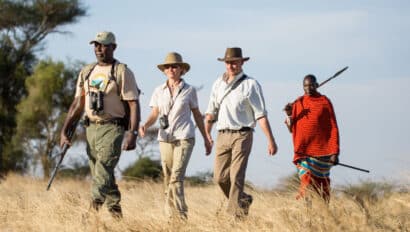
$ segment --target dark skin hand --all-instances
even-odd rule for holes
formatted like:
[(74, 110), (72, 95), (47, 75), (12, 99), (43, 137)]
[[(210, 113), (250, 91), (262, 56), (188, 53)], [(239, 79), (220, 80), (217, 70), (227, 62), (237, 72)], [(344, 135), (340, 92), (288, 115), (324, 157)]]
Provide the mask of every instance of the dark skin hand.
[(71, 147), (71, 142), (68, 137), (67, 134), (67, 130), (75, 121), (79, 120), (81, 116), (84, 109), (85, 101), (85, 96), (83, 95), (75, 98), (71, 105), (60, 134), (60, 146), (63, 147), (65, 143), (66, 144)]
[(293, 104), (291, 103), (289, 103), (285, 105), (284, 109), (283, 109), (288, 116), (291, 116), (292, 112), (292, 108)]
[(334, 164), (335, 165), (337, 165), (339, 163), (338, 154), (333, 154), (332, 156), (331, 154), (330, 161), (330, 162)]
[(122, 150), (131, 150), (135, 149), (136, 145), (136, 138), (137, 136), (130, 132), (134, 131), (138, 131), (139, 124), (140, 120), (140, 111), (139, 102), (138, 100), (134, 100), (132, 101), (127, 101), (128, 104), (130, 109), (130, 125), (129, 132), (126, 133), (124, 139), (122, 147)]
[[(64, 123), (60, 136), (60, 146), (63, 147), (65, 143), (71, 147), (71, 142), (68, 138), (66, 134), (67, 128), (73, 123), (80, 118), (84, 110), (85, 94), (83, 89), (81, 96), (75, 99), (71, 105), (69, 110), (68, 115)], [(94, 43), (94, 51), (99, 65), (105, 66), (110, 65), (115, 61), (113, 54), (116, 48), (116, 44), (111, 44), (105, 45), (95, 42)], [(129, 101), (128, 102), (130, 110), (130, 120), (129, 124), (130, 126), (129, 131), (137, 131), (139, 126), (140, 118), (140, 113), (139, 100)], [(135, 149), (136, 145), (136, 137), (133, 133), (127, 132), (124, 138), (122, 149), (125, 150), (131, 150)]]

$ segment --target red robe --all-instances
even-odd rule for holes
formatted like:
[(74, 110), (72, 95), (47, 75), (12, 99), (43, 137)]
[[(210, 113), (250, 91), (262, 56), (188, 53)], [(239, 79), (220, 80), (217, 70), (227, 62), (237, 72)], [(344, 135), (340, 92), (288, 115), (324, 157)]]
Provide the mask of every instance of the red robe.
[(304, 95), (296, 100), (293, 105), (292, 118), (293, 123), (292, 126), (292, 132), (294, 147), (294, 157), (293, 161), (295, 164), (298, 159), (304, 158), (309, 156), (312, 157), (316, 157), (327, 156), (335, 154), (339, 154), (339, 135), (337, 123), (333, 107), (329, 99), (325, 96), (318, 93), (317, 95), (313, 96)]

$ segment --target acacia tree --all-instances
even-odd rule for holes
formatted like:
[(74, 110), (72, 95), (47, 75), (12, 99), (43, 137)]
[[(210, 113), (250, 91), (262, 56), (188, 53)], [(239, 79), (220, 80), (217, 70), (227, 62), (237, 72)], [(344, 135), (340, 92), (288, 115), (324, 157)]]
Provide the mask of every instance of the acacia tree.
[(17, 122), (16, 133), (12, 140), (15, 145), (19, 144), (23, 151), (27, 155), (29, 161), (33, 160), (40, 164), (45, 177), (49, 177), (49, 172), (52, 166), (51, 157), (54, 151), (58, 146), (59, 132), (69, 107), (75, 91), (75, 82), (78, 71), (74, 68), (66, 68), (62, 62), (54, 62), (50, 60), (41, 61), (36, 67), (33, 74), (26, 79), (27, 97), (20, 102), (17, 107)]
[(10, 142), (15, 132), (16, 124), (16, 106), (26, 94), (25, 80), (32, 72), (33, 66), (36, 61), (35, 53), (43, 48), (42, 42), (47, 35), (51, 33), (61, 33), (60, 28), (65, 25), (73, 23), (86, 14), (86, 9), (80, 4), (78, 0), (0, 0), (0, 122), (0, 174), (12, 170), (20, 170), (24, 169), (24, 161), (25, 157), (23, 153)]

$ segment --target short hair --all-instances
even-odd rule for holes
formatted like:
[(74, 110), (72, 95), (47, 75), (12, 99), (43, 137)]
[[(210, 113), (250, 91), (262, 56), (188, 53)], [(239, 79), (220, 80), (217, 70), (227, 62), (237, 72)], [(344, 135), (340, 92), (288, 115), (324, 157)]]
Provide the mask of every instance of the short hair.
[(305, 76), (303, 80), (309, 79), (314, 82), (317, 83), (317, 81), (316, 77), (312, 74), (309, 74)]

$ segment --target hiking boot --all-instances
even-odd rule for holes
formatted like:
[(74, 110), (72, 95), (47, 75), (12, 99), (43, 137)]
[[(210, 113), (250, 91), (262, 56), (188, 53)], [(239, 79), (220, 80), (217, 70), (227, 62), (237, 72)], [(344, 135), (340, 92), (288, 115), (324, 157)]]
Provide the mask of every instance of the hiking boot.
[(252, 195), (250, 195), (246, 194), (246, 196), (240, 200), (240, 206), (243, 210), (243, 213), (245, 216), (248, 215), (249, 210), (251, 203), (252, 205), (253, 199)]
[(97, 200), (93, 200), (91, 203), (91, 208), (92, 208), (96, 211), (100, 211), (98, 210), (102, 207), (103, 203), (101, 200), (95, 199)]
[(122, 211), (121, 206), (114, 206), (108, 209), (108, 210), (113, 218), (118, 219), (122, 219), (123, 215), (122, 216)]

